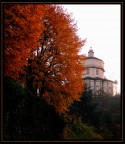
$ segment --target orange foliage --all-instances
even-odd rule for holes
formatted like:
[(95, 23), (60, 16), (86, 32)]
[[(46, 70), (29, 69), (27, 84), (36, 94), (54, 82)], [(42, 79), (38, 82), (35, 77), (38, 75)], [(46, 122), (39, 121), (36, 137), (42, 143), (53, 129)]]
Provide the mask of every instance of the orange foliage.
[(32, 52), (36, 49), (36, 45), (41, 32), (43, 30), (43, 26), (42, 22), (40, 18), (44, 15), (44, 9), (46, 5), (20, 4), (4, 4), (4, 51), (5, 57), (4, 68), (4, 76), (8, 76), (16, 79), (19, 77), (19, 73), (22, 72), (23, 72), (22, 66), (27, 65), (27, 59), (31, 56)]
[(37, 55), (34, 55), (32, 59), (32, 63), (30, 65), (32, 68), (32, 73), (33, 74), (28, 77), (29, 80), (32, 76), (33, 78), (33, 84), (34, 88), (39, 88), (40, 90), (40, 96), (45, 99), (48, 103), (55, 106), (56, 110), (60, 113), (64, 113), (68, 111), (68, 107), (72, 104), (74, 100), (79, 100), (82, 89), (83, 91), (84, 84), (82, 78), (82, 74), (85, 69), (83, 66), (83, 61), (85, 60), (85, 56), (81, 55), (78, 55), (78, 53), (84, 44), (86, 40), (82, 41), (76, 34), (77, 30), (76, 26), (71, 18), (71, 16), (64, 11), (60, 6), (54, 5), (49, 8), (48, 10), (42, 20), (43, 20), (44, 26), (45, 28), (41, 34), (37, 51)]
[[(79, 100), (80, 94), (84, 87), (84, 84), (82, 78), (82, 74), (85, 69), (83, 66), (83, 61), (85, 60), (85, 56), (81, 55), (78, 55), (78, 53), (84, 44), (85, 40), (82, 41), (77, 35), (77, 31), (76, 24), (74, 24), (74, 20), (72, 20), (70, 15), (65, 12), (60, 6), (56, 5), (32, 4), (4, 4), (4, 45), (5, 59), (4, 64), (5, 66), (4, 75), (17, 79), (19, 78), (19, 74), (24, 72), (24, 66), (28, 65), (25, 77), (27, 81), (31, 79), (30, 84), (31, 82), (35, 91), (38, 87), (40, 90), (40, 96), (44, 99), (51, 105), (55, 106), (56, 110), (60, 113), (64, 113), (68, 111), (68, 107), (72, 104), (74, 100)], [(32, 61), (28, 64), (29, 59)]]

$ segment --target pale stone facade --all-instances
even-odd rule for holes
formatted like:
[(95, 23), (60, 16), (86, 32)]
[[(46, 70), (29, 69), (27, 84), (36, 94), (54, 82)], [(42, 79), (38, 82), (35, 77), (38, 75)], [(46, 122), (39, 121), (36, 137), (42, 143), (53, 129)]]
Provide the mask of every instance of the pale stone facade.
[(88, 68), (87, 69), (84, 74), (83, 78), (84, 78), (85, 83), (89, 84), (88, 85), (92, 90), (94, 95), (96, 95), (99, 90), (101, 90), (108, 94), (113, 95), (113, 86), (114, 82), (111, 80), (105, 78), (104, 75), (104, 64), (103, 60), (102, 60), (98, 58), (94, 57), (94, 53), (92, 49), (90, 49), (88, 53), (88, 56), (84, 63), (84, 66)]

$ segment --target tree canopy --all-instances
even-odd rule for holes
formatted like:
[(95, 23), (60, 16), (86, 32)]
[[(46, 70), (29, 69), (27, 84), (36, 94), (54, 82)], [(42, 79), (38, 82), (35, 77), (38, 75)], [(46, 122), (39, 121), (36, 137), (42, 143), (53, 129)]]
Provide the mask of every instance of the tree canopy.
[(24, 79), (27, 86), (31, 85), (30, 89), (35, 91), (38, 89), (40, 90), (39, 95), (44, 99), (51, 105), (54, 105), (56, 109), (59, 113), (63, 113), (68, 110), (68, 108), (74, 100), (79, 100), (81, 93), (83, 90), (84, 84), (82, 79), (82, 75), (84, 70), (83, 62), (85, 59), (85, 55), (79, 55), (79, 52), (84, 45), (86, 41), (80, 39), (77, 34), (77, 28), (75, 23), (70, 14), (67, 13), (61, 6), (57, 5), (47, 5), (23, 4), (12, 4), (10, 5), (6, 4), (4, 8), (5, 14), (4, 22), (5, 24), (5, 31), (4, 35), (5, 39), (5, 76), (9, 76), (13, 78), (19, 78), (19, 74), (23, 73)]

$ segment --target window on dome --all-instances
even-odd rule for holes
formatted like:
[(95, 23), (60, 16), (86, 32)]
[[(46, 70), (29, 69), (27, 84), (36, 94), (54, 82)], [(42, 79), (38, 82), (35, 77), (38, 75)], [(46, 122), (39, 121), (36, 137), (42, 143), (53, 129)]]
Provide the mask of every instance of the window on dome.
[(96, 75), (99, 75), (99, 71), (100, 70), (96, 69)]

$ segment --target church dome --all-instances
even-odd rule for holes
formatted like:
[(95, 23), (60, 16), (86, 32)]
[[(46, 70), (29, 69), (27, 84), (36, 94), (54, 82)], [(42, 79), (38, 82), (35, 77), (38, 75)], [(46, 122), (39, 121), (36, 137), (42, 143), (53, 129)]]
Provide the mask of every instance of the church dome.
[(89, 74), (87, 74), (87, 76), (94, 77), (104, 78), (104, 71), (105, 73), (104, 68), (104, 63), (101, 59), (94, 57), (94, 51), (92, 49), (92, 47), (91, 47), (88, 53), (88, 56), (84, 63), (85, 67), (87, 67), (89, 70)]

